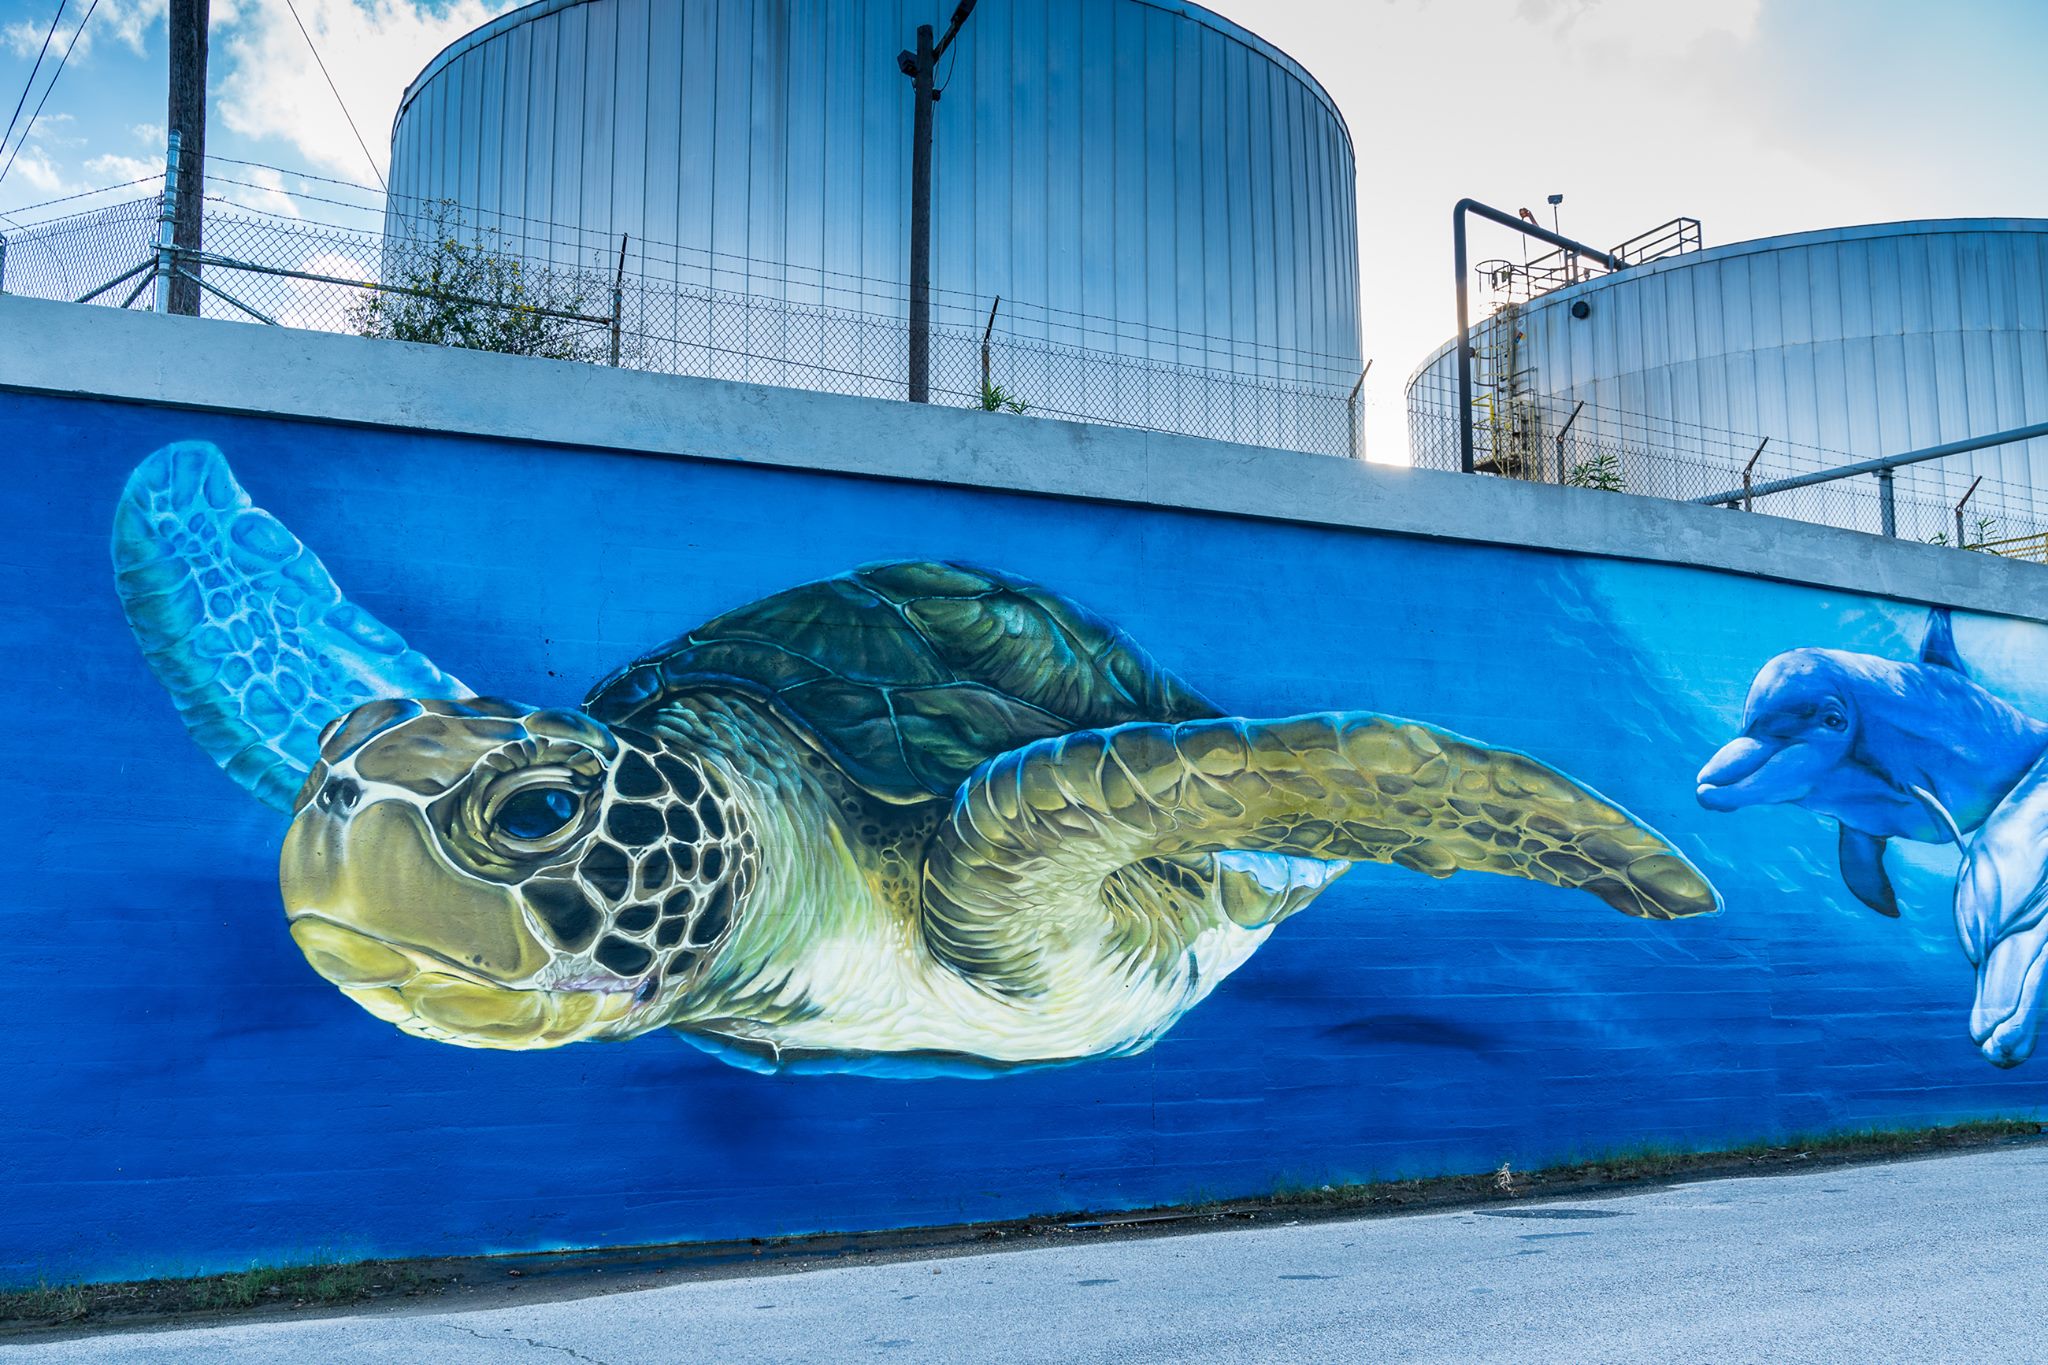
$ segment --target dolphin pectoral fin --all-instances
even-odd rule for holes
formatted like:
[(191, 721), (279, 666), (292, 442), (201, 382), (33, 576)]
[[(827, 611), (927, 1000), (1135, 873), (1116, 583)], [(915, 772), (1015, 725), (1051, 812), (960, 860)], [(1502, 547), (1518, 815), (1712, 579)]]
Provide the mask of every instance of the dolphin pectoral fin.
[(1920, 661), (1925, 664), (1949, 669), (1967, 677), (1970, 671), (1960, 657), (1954, 641), (1951, 614), (1945, 607), (1931, 610), (1920, 652)]
[(1842, 824), (1840, 828), (1839, 851), (1840, 867), (1844, 882), (1859, 900), (1882, 915), (1895, 918), (1899, 916), (1896, 896), (1883, 862), (1886, 840)]

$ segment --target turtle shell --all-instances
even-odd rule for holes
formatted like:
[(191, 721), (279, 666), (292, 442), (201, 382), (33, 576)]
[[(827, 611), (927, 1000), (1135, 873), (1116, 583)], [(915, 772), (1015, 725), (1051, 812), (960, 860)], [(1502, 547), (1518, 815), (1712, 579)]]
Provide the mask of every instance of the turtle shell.
[(948, 795), (983, 761), (1040, 738), (1138, 721), (1176, 722), (1220, 715), (1205, 698), (1160, 666), (1119, 629), (1071, 600), (1021, 578), (959, 564), (905, 561), (874, 564), (780, 593), (721, 616), (625, 667), (592, 690), (585, 709), (607, 725), (628, 724), (690, 694), (734, 690), (771, 703), (806, 732), (860, 787), (885, 800), (906, 804)]

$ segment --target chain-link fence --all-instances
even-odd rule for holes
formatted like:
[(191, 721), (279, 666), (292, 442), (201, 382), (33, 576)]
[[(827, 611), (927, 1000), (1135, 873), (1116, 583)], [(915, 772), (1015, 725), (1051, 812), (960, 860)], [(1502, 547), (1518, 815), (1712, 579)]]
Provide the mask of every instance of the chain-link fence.
[[(1728, 432), (1572, 400), (1531, 394), (1504, 396), (1493, 386), (1475, 384), (1473, 410), (1474, 469), (1485, 474), (1685, 500), (1701, 500), (1728, 493), (1727, 505), (1744, 510), (1883, 534), (1890, 500), (1894, 535), (1923, 541), (2048, 562), (2048, 506), (2034, 487), (1976, 475), (1958, 458), (1893, 470), (1889, 493), (1878, 475), (1860, 475), (1747, 498), (1742, 490), (1902, 451), (1840, 452), (1763, 435)], [(1417, 466), (1455, 471), (1461, 468), (1461, 422), (1455, 379), (1430, 369), (1411, 380), (1407, 395), (1410, 445)]]
[[(204, 316), (474, 347), (697, 376), (891, 398), (905, 398), (909, 327), (900, 283), (592, 233), (562, 224), (473, 213), (447, 202), (367, 204), (280, 193), (276, 186), (210, 162), (203, 251), (178, 262), (205, 282)], [(1022, 303), (935, 291), (929, 342), (932, 402), (1208, 437), (1331, 455), (1363, 455), (1357, 362), (1105, 320)], [(9, 230), (0, 290), (74, 301), (156, 256), (155, 233), (162, 199), (152, 196)], [(305, 201), (381, 216), (381, 229), (314, 221), (300, 211)], [(98, 305), (149, 304), (146, 270), (92, 298)]]

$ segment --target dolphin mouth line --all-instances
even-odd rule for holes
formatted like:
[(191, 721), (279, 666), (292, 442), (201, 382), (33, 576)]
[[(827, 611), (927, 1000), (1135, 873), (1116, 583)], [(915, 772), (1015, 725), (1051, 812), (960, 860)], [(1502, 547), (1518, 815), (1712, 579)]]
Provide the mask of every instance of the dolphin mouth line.
[(1733, 810), (1744, 804), (1739, 798), (1746, 793), (1763, 769), (1759, 769), (1732, 782), (1720, 783), (1701, 781), (1696, 786), (1696, 801), (1710, 809)]

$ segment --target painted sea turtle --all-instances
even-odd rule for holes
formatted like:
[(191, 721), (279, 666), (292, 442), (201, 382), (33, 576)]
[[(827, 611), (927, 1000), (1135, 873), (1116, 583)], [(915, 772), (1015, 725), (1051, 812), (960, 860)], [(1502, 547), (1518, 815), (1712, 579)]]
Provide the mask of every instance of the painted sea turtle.
[(415, 1035), (477, 1047), (530, 1048), (672, 1028), (741, 1064), (907, 1072), (1062, 1061), (1142, 1051), (1354, 861), (1393, 863), (1438, 877), (1469, 868), (1582, 889), (1627, 914), (1663, 920), (1719, 909), (1717, 893), (1679, 852), (1612, 802), (1541, 762), (1415, 722), (1357, 710), (1258, 720), (1228, 717), (1101, 618), (1043, 587), (994, 571), (922, 561), (875, 564), (741, 607), (648, 654), (597, 685), (580, 708), (536, 708), (477, 697), (342, 595), (316, 556), (249, 499), (213, 446), (185, 443), (153, 454), (132, 475), (114, 521), (116, 580), (132, 629), (197, 741), (242, 786), (293, 816), (280, 867), (291, 934), (316, 969), (369, 1011)]

